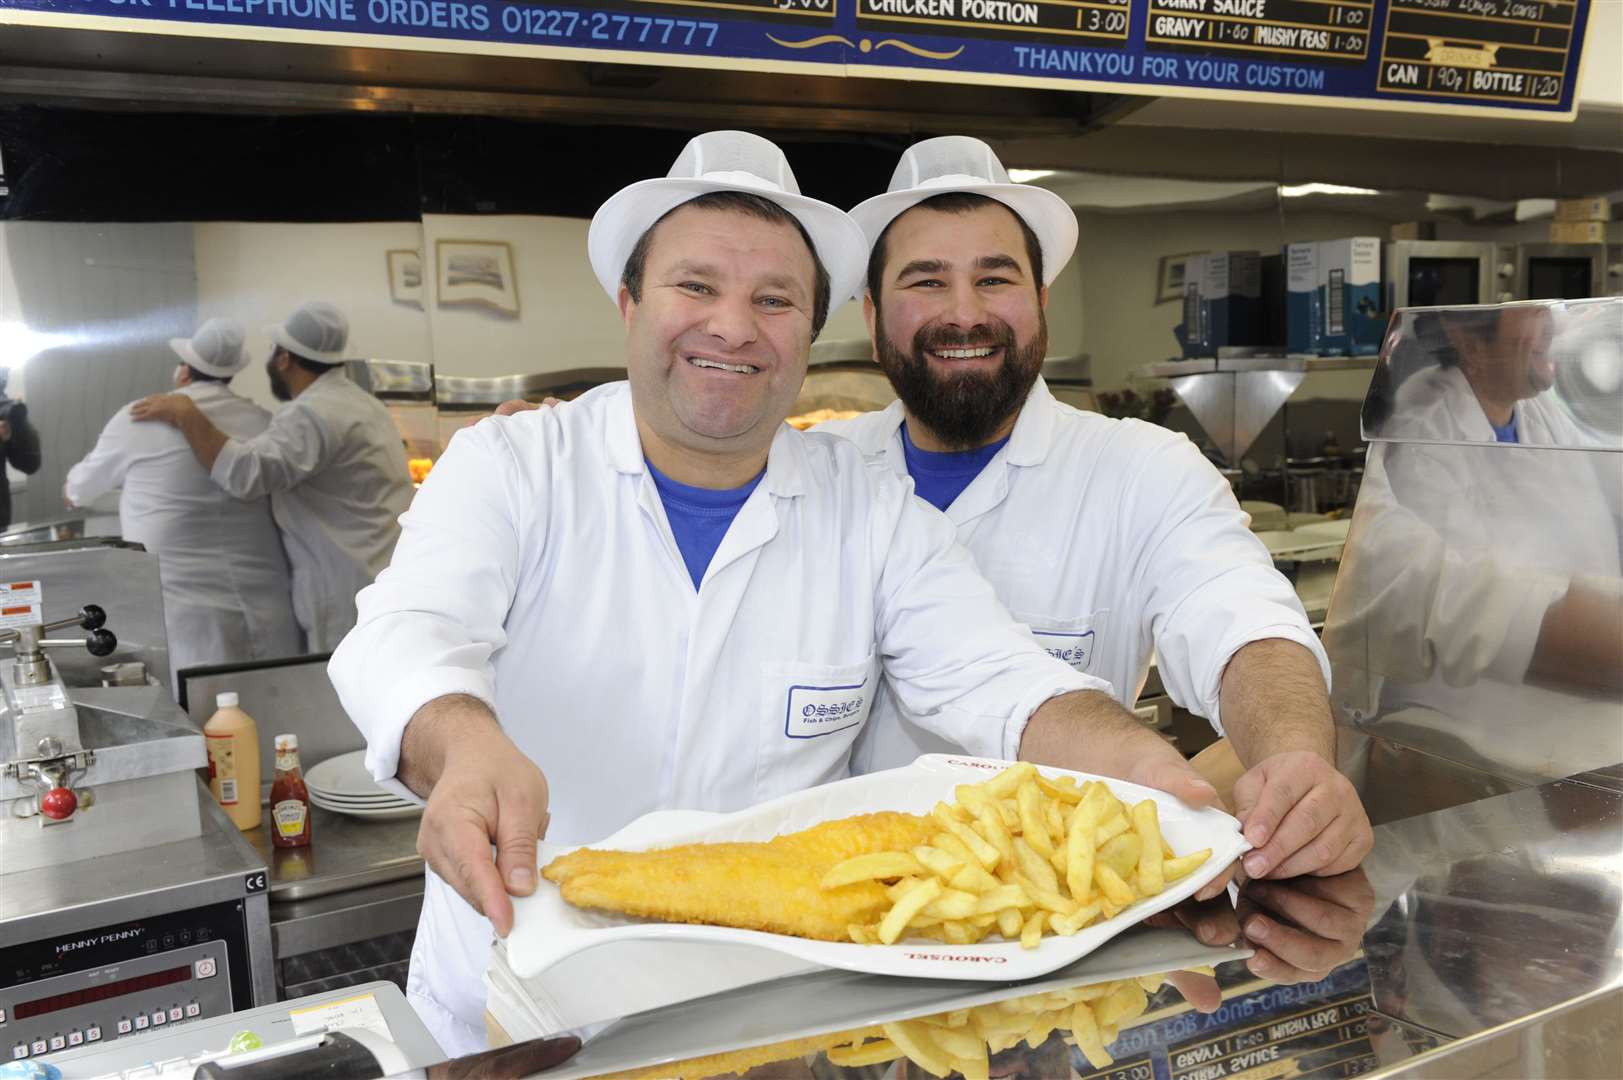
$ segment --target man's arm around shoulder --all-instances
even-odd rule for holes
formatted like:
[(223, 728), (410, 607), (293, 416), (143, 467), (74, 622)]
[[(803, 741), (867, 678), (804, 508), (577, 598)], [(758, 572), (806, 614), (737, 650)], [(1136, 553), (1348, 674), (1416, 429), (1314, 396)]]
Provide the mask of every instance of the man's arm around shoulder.
[(229, 439), (207, 417), (187, 395), (176, 393), (150, 395), (132, 404), (130, 412), (132, 419), (139, 422), (157, 421), (170, 424), (180, 432), (205, 470), (210, 472)]

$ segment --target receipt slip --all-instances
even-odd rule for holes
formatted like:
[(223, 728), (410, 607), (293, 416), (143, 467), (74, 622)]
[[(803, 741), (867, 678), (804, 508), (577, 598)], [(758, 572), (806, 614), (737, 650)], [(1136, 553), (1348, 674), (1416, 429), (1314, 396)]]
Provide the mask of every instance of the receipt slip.
[(348, 1029), (362, 1028), (393, 1042), (394, 1037), (373, 994), (365, 994), (321, 1005), (292, 1010), (289, 1015), (295, 1032), (300, 1035)]

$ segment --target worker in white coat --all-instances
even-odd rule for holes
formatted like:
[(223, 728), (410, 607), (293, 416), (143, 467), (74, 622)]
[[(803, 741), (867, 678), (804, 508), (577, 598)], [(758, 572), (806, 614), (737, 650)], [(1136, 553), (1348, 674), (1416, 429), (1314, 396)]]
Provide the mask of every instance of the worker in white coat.
[[(288, 565), (266, 496), (237, 499), (213, 484), (181, 435), (170, 428), (134, 423), (126, 406), (109, 419), (93, 450), (67, 473), (65, 495), (71, 505), (84, 505), (108, 492), (118, 490), (122, 538), (142, 544), (159, 559), (165, 622), (172, 671), (205, 664), (232, 663), (297, 655), (302, 643), (291, 605)], [(230, 437), (247, 440), (259, 436), (271, 421), (269, 412), (231, 391), (229, 381), (247, 365), (241, 326), (233, 320), (215, 317), (202, 324), (191, 339), (170, 339), (178, 358), (174, 374), (175, 391)]]
[[(1588, 353), (1562, 354), (1557, 332), (1623, 312), (1623, 299), (1554, 304), (1539, 303), (1399, 313), (1363, 418), (1373, 443), (1325, 634), (1337, 667), (1336, 702), (1354, 723), (1379, 725), (1395, 718), (1457, 744), (1452, 759), (1493, 763), (1493, 771), (1534, 783), (1616, 763), (1623, 754), (1623, 550), (1623, 453), (1615, 433), (1607, 452), (1572, 453), (1598, 442), (1575, 418), (1574, 409), (1621, 416), (1617, 383), (1583, 401), (1558, 397), (1553, 388), (1563, 365), (1586, 364)], [(1616, 329), (1596, 344), (1617, 349)], [(1569, 393), (1589, 380), (1566, 378)]]
[[(1143, 422), (1113, 420), (1057, 403), (1039, 376), (1048, 341), (1043, 311), (1048, 288), (1075, 250), (1079, 227), (1065, 201), (1043, 189), (1013, 183), (991, 149), (977, 138), (951, 136), (924, 141), (905, 151), (887, 191), (852, 210), (870, 246), (865, 310), (878, 361), (901, 399), (887, 409), (818, 428), (851, 439), (872, 464), (913, 480), (917, 495), (943, 509), (1003, 602), (1054, 656), (1110, 683), (1123, 706), (1135, 702), (1153, 653), (1171, 698), (1228, 733), (1246, 770), (1234, 787), (1236, 807), (1255, 850), (1243, 863), (1251, 877), (1343, 872), (1356, 865), (1372, 841), (1368, 820), (1351, 785), (1335, 768), (1333, 727), (1327, 699), (1327, 662), (1292, 586), (1275, 569), (1224, 480), (1185, 437)], [(892, 767), (943, 744), (907, 701), (882, 690), (857, 754), (861, 770)]]
[(138, 421), (163, 421), (178, 427), (215, 483), (237, 498), (270, 497), (292, 568), (294, 609), (310, 652), (330, 652), (355, 623), (355, 596), (387, 565), (399, 532), (398, 518), (412, 499), (412, 491), (403, 442), (385, 406), (353, 383), (342, 369), (349, 325), (339, 308), (324, 302), (309, 302), (294, 311), (282, 325), (271, 328), (274, 347), (266, 367), (275, 396), (285, 402), (264, 432), (252, 438), (236, 438), (216, 425), (184, 395), (155, 395), (134, 404), (131, 415)]
[(360, 620), (328, 668), (345, 708), (366, 735), (372, 776), (428, 799), (418, 844), (431, 867), (407, 991), (448, 1053), (482, 1047), (482, 979), (492, 936), (510, 930), (513, 895), (535, 888), (537, 836), (571, 844), (598, 841), (646, 812), (668, 808), (731, 811), (844, 776), (882, 681), (932, 729), (983, 756), (1039, 760), (1137, 779), (1201, 803), (1217, 797), (1177, 754), (1112, 701), (1104, 681), (1055, 661), (1005, 612), (940, 515), (912, 498), (901, 478), (868, 468), (845, 439), (800, 433), (783, 423), (802, 385), (811, 343), (835, 301), (857, 289), (866, 252), (860, 232), (839, 209), (801, 195), (780, 149), (746, 132), (712, 132), (690, 141), (667, 177), (632, 184), (609, 199), (591, 221), (587, 253), (627, 327), (628, 383), (608, 384), (557, 408), (491, 418), (457, 434), (408, 511), (392, 565), (360, 597)]

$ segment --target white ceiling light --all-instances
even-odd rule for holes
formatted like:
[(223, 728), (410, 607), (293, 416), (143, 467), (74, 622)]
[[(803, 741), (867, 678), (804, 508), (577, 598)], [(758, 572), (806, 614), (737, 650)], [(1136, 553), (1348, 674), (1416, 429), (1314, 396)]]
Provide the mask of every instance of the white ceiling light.
[(1055, 170), (1027, 169), (1009, 169), (1008, 173), (1011, 180), (1016, 183), (1028, 183), (1054, 175)]
[(1279, 185), (1278, 192), (1281, 197), (1300, 197), (1312, 195), (1356, 195), (1363, 196), (1380, 195), (1380, 190), (1327, 183), (1307, 183), (1296, 185)]

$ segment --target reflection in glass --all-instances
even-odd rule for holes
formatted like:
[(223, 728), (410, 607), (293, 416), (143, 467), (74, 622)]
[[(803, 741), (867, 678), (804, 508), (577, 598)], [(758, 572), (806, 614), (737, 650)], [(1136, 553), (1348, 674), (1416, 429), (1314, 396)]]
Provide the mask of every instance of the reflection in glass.
[(1373, 445), (1324, 633), (1341, 717), (1354, 726), (1482, 771), (1531, 783), (1623, 761), (1623, 448), (1623, 298), (1398, 312), (1362, 411), (1364, 432)]
[[(1059, 1077), (1075, 1075), (1074, 1065), (1106, 1068), (1114, 1062), (1107, 1048), (1144, 1015), (1150, 996), (1164, 984), (1161, 974), (1056, 989), (926, 1016), (718, 1054), (614, 1074), (620, 1080), (679, 1080), (742, 1073), (779, 1062), (792, 1063), (794, 1069), (786, 1073), (750, 1071), (749, 1076), (839, 1077), (848, 1078), (889, 1075), (905, 1080), (922, 1076), (1007, 1077)], [(801, 1061), (809, 1054), (820, 1055), (809, 1067)], [(1073, 1064), (1073, 1043), (1079, 1059)]]
[(1623, 297), (1589, 300), (1405, 310), (1396, 313), (1363, 410), (1364, 436), (1374, 442), (1492, 442), (1623, 451)]

